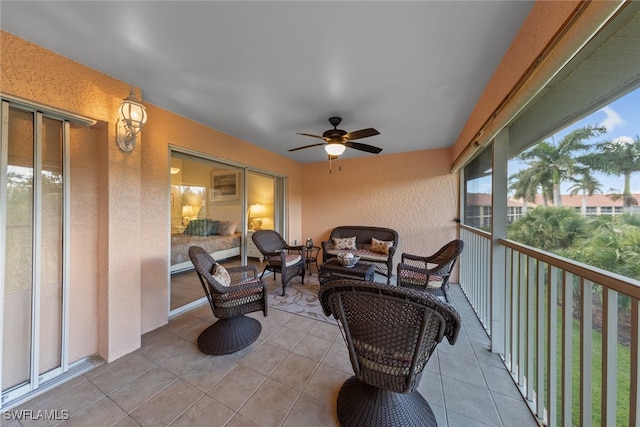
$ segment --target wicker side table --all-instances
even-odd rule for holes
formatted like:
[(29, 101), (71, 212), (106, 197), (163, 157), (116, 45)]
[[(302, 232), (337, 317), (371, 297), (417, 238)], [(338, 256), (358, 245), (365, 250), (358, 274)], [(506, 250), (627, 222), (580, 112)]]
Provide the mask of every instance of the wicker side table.
[(358, 262), (355, 266), (347, 268), (341, 265), (337, 258), (331, 258), (320, 266), (318, 275), (320, 284), (324, 284), (331, 280), (342, 278), (345, 279), (356, 279), (366, 281), (373, 281), (374, 277), (375, 269), (373, 264), (369, 264), (362, 262)]

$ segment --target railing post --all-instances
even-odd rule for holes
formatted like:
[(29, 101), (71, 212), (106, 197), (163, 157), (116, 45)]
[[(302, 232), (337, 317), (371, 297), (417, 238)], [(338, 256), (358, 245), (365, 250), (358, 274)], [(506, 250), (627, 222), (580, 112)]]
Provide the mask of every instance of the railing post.
[(505, 248), (499, 244), (499, 239), (506, 239), (507, 225), (507, 174), (509, 131), (505, 128), (498, 133), (494, 139), (493, 145), (492, 180), (492, 228), (490, 286), (491, 351), (494, 353), (505, 354), (505, 297), (506, 271)]

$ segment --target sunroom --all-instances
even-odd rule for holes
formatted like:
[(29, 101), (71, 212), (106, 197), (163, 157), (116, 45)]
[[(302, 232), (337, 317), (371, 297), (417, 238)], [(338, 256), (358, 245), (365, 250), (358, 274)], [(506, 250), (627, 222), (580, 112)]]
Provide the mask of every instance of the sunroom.
[[(109, 422), (184, 423), (207, 402), (222, 403), (214, 384), (187, 385), (185, 367), (193, 367), (190, 378), (212, 371), (221, 388), (237, 359), (218, 364), (181, 351), (196, 329), (211, 319), (196, 303), (172, 314), (170, 237), (198, 215), (182, 208), (207, 201), (230, 207), (242, 226), (240, 254), (250, 257), (247, 237), (256, 217), (284, 233), (291, 242), (325, 238), (331, 228), (356, 220), (374, 224), (387, 222), (399, 231), (402, 251), (418, 253), (433, 251), (443, 242), (459, 236), (466, 243), (453, 289), (460, 312), (475, 314), (486, 332), (487, 356), (503, 365), (521, 394), (516, 419), (547, 425), (638, 425), (639, 278), (619, 275), (508, 239), (509, 209), (517, 204), (509, 188), (510, 160), (619, 99), (639, 101), (639, 2), (539, 2), (486, 88), (453, 147), (342, 161), (329, 172), (327, 162), (302, 164), (143, 101), (150, 118), (134, 151), (123, 153), (115, 143), (118, 105), (131, 86), (3, 31), (1, 39), (3, 142), (0, 202), (7, 203), (8, 158), (20, 158), (18, 166), (66, 177), (32, 189), (28, 229), (35, 231), (23, 241), (3, 239), (3, 254), (24, 248), (18, 259), (27, 261), (33, 299), (5, 307), (4, 334), (17, 333), (18, 352), (3, 354), (3, 408), (66, 410), (79, 422), (105, 406), (121, 417)], [(233, 198), (240, 187), (237, 201), (212, 194), (216, 175), (208, 171), (206, 182), (173, 183), (172, 170), (186, 160), (211, 162), (234, 180)], [(476, 419), (470, 407), (456, 406), (456, 396), (442, 387), (438, 421), (442, 426), (474, 422), (507, 426), (514, 418)], [(333, 392), (306, 395), (298, 392), (278, 422), (293, 425), (331, 400), (321, 400)], [(158, 396), (166, 406), (175, 390), (193, 397), (174, 418), (158, 420), (142, 408)], [(221, 404), (232, 413), (219, 423), (259, 420), (260, 411), (249, 407), (263, 396), (253, 390), (244, 397), (245, 408), (227, 400)], [(23, 118), (19, 130), (34, 134), (34, 150), (7, 148), (7, 123)], [(128, 395), (138, 372), (164, 374), (155, 395)], [(153, 360), (149, 348), (170, 335), (173, 358)], [(337, 361), (335, 335), (315, 373), (327, 374), (327, 364)], [(249, 196), (252, 181), (258, 189), (265, 180), (273, 191), (267, 201)], [(274, 371), (261, 385), (282, 391), (287, 382)], [(16, 287), (5, 258), (2, 262), (4, 293)], [(135, 371), (128, 385), (109, 383), (125, 367)], [(481, 205), (479, 223), (470, 198), (480, 193), (491, 203)], [(66, 225), (48, 230), (47, 214), (55, 211)], [(56, 232), (57, 251), (43, 257), (50, 231)], [(265, 322), (275, 328), (291, 318), (271, 313)], [(404, 207), (391, 217), (377, 208), (383, 203)], [(3, 211), (0, 226), (8, 231), (14, 218)], [(322, 327), (307, 326), (305, 334), (322, 335)], [(48, 271), (50, 259), (64, 260)], [(448, 376), (439, 371), (431, 376), (441, 381)], [(443, 359), (458, 348), (443, 348)], [(98, 357), (107, 362), (94, 369)], [(48, 151), (50, 140), (60, 144)], [(260, 372), (259, 362), (248, 368)]]

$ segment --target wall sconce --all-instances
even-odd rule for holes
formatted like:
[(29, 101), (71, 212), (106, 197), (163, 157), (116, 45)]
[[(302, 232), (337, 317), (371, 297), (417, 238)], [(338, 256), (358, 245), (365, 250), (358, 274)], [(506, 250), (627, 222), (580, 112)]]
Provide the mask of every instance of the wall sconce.
[(194, 214), (194, 211), (192, 206), (188, 204), (182, 207), (183, 226), (187, 226)]
[(117, 141), (120, 149), (125, 152), (132, 151), (135, 145), (137, 135), (142, 129), (147, 120), (147, 114), (145, 108), (137, 98), (132, 87), (128, 97), (123, 100), (118, 111), (120, 116), (117, 123)]
[(249, 229), (256, 230), (261, 230), (263, 220), (262, 219), (266, 212), (265, 206), (260, 204), (254, 204), (249, 207), (248, 218), (249, 216)]

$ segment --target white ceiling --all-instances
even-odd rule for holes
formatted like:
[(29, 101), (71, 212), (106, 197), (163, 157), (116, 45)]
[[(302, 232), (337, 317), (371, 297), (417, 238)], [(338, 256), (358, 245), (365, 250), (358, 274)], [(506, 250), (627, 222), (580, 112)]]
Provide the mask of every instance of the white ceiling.
[[(381, 147), (384, 154), (452, 146), (485, 87), (533, 4), (529, 1), (339, 1), (227, 1), (108, 1), (104, 2), (12, 1), (0, 1), (0, 28), (140, 88), (146, 101), (300, 162), (312, 162), (327, 159), (321, 146), (290, 153), (286, 150), (321, 141), (296, 134), (300, 131), (317, 135), (331, 128), (327, 118), (336, 114), (344, 119), (339, 127), (349, 132), (372, 126), (382, 134), (358, 141)], [(344, 158), (375, 155), (348, 149)]]

